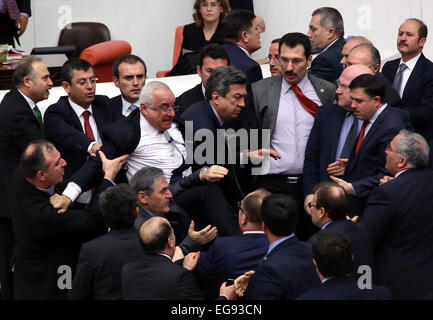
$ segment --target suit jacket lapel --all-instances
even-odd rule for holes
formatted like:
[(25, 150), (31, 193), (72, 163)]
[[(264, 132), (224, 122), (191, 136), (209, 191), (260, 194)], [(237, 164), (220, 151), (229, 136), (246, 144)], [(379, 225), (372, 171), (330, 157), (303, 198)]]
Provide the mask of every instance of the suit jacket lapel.
[(332, 162), (334, 162), (340, 136), (341, 129), (345, 118), (346, 111), (336, 104), (335, 103), (335, 107), (339, 109), (336, 112), (335, 120), (334, 125), (330, 126), (330, 136), (331, 146), (330, 155), (333, 159)]
[(418, 60), (413, 71), (411, 73), (406, 84), (405, 88), (403, 92), (403, 99), (407, 96), (407, 92), (411, 91), (413, 86), (416, 84), (417, 80), (421, 78), (423, 72), (425, 71), (424, 66), (425, 59), (426, 59), (422, 53)]
[(272, 136), (275, 128), (278, 112), (280, 100), (280, 96), (282, 84), (283, 79), (282, 76), (277, 76), (279, 77), (272, 78), (268, 94), (268, 110), (269, 126), (271, 133), (271, 138)]
[(68, 112), (70, 113), (70, 118), (72, 121), (75, 128), (84, 132), (84, 129), (78, 116), (77, 115), (69, 102), (68, 96), (63, 96), (65, 97), (61, 97), (61, 98), (68, 108)]

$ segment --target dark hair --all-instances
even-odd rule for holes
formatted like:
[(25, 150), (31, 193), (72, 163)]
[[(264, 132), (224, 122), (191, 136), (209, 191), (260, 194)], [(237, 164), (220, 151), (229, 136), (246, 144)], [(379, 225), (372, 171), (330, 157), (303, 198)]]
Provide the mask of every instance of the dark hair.
[(42, 59), (38, 57), (34, 56), (29, 56), (20, 61), (17, 65), (15, 69), (12, 77), (13, 83), (15, 87), (20, 88), (23, 84), (25, 76), (29, 78), (33, 81), (35, 81), (33, 65), (33, 63), (38, 62), (42, 62)]
[(243, 31), (248, 31), (253, 25), (253, 21), (256, 17), (255, 14), (248, 10), (243, 9), (239, 9), (233, 11), (227, 15), (224, 19), (223, 24), (223, 31), (224, 37), (227, 42), (231, 42), (236, 43), (241, 39), (241, 35)]
[[(202, 28), (204, 24), (203, 18), (202, 17), (199, 11), (200, 9), (201, 2), (203, 2), (203, 0), (195, 0), (194, 7), (193, 5), (194, 10), (193, 17), (195, 23), (198, 28)], [(221, 22), (224, 18), (231, 10), (229, 2), (229, 0), (215, 0), (222, 6), (223, 10), (224, 11), (220, 14), (219, 21)]]
[(30, 143), (25, 149), (21, 157), (21, 166), (24, 177), (28, 179), (33, 179), (37, 174), (38, 170), (47, 171), (49, 167), (44, 154), (44, 151), (51, 152), (55, 149), (54, 145), (48, 141), (44, 140), (35, 140)]
[(142, 190), (146, 195), (151, 196), (154, 190), (154, 184), (155, 180), (161, 177), (164, 177), (164, 173), (161, 169), (154, 167), (148, 166), (150, 167), (144, 167), (136, 172), (132, 177), (129, 182), (129, 184), (135, 191), (137, 193)]
[(280, 194), (273, 194), (268, 196), (263, 199), (261, 209), (261, 213), (262, 219), (266, 226), (273, 235), (278, 236), (287, 236), (293, 233), (295, 229), (297, 220), (297, 211), (298, 211), (296, 202), (291, 196)]
[(317, 207), (323, 207), (326, 211), (328, 215), (331, 220), (344, 219), (349, 213), (349, 209), (346, 191), (341, 186), (334, 182), (330, 181), (325, 181), (317, 184), (313, 190), (316, 195), (316, 203)]
[(144, 72), (145, 76), (147, 72), (147, 68), (145, 63), (141, 58), (137, 56), (132, 54), (122, 56), (114, 61), (112, 69), (113, 69), (113, 75), (117, 78), (119, 78), (119, 65), (122, 63), (132, 64), (141, 63), (144, 67)]
[(352, 266), (352, 250), (350, 241), (341, 234), (330, 230), (322, 230), (314, 235), (312, 239), (312, 251), (314, 260), (316, 261), (317, 267), (321, 274), (325, 277), (342, 277), (348, 274), (350, 274)]
[(343, 37), (344, 35), (344, 28), (343, 19), (340, 13), (337, 9), (330, 7), (322, 7), (313, 11), (312, 16), (319, 14), (321, 15), (320, 23), (321, 27), (325, 29), (333, 27), (335, 30), (335, 34), (339, 37)]
[(126, 184), (118, 184), (107, 189), (102, 192), (99, 198), (99, 206), (102, 214), (108, 227), (118, 230), (132, 227), (135, 219), (135, 211), (137, 207), (137, 194), (131, 187)]
[(282, 38), (277, 38), (273, 40), (272, 40), (271, 44), (275, 43), (279, 43), (281, 39)]
[(308, 59), (311, 54), (311, 44), (309, 39), (306, 35), (302, 33), (295, 32), (293, 33), (288, 33), (286, 34), (280, 39), (279, 44), (279, 53), (281, 56), (281, 49), (283, 44), (289, 47), (290, 48), (294, 48), (298, 45), (302, 45), (304, 48), (304, 53), (306, 58)]
[(261, 207), (263, 199), (271, 194), (270, 192), (264, 189), (256, 189), (255, 192), (250, 195), (249, 195), (243, 200), (244, 212), (247, 217), (249, 222), (260, 225), (262, 220), (261, 215)]
[(152, 219), (156, 219), (159, 217), (152, 217), (144, 223), (141, 227), (139, 232), (140, 236), (139, 237), (142, 248), (146, 253), (151, 254), (156, 254), (164, 250), (166, 246), (168, 239), (174, 235), (171, 227), (168, 221), (161, 220), (158, 224), (156, 228), (152, 230), (154, 232), (149, 232), (150, 230), (145, 233), (145, 238), (143, 239), (142, 233), (141, 229), (146, 228), (149, 224), (153, 222)]
[(408, 18), (410, 19), (406, 19), (405, 22), (409, 21), (413, 21), (417, 22), (419, 26), (418, 33), (419, 39), (423, 38), (427, 38), (428, 33), (428, 29), (426, 24), (421, 20), (416, 18)]
[(364, 89), (366, 94), (371, 98), (378, 96), (380, 97), (382, 102), (384, 102), (385, 94), (385, 86), (381, 80), (377, 76), (368, 74), (363, 74), (353, 79), (349, 86), (350, 89), (355, 89), (360, 88)]
[(207, 57), (209, 57), (213, 59), (223, 59), (227, 60), (229, 66), (230, 64), (230, 59), (226, 51), (220, 44), (214, 43), (215, 44), (211, 44), (204, 47), (200, 50), (199, 63), (200, 69), (203, 65), (203, 60)]
[(70, 84), (72, 80), (73, 76), (73, 70), (79, 70), (86, 71), (90, 69), (91, 67), (93, 71), (93, 68), (91, 64), (87, 61), (79, 58), (72, 58), (68, 60), (63, 64), (61, 72), (62, 80)]
[(242, 85), (247, 83), (247, 78), (244, 73), (233, 66), (222, 66), (214, 69), (211, 74), (207, 81), (205, 94), (206, 100), (210, 101), (212, 98), (212, 93), (216, 92), (217, 93), (224, 97), (226, 96), (230, 89), (230, 85), (235, 84), (240, 84)]

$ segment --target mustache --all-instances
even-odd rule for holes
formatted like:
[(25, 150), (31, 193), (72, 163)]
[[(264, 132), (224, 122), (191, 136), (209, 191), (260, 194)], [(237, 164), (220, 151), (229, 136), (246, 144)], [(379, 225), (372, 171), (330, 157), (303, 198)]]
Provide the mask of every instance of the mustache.
[(288, 76), (296, 76), (297, 74), (293, 72), (285, 72), (284, 74)]

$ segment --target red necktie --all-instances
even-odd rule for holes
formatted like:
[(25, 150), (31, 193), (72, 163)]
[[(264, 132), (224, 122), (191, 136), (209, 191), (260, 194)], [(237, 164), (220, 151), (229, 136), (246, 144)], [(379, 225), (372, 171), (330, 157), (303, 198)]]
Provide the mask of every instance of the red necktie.
[(85, 132), (87, 136), (93, 140), (95, 140), (94, 135), (92, 129), (90, 125), (89, 118), (90, 113), (89, 111), (85, 111), (83, 112), (84, 122)]
[(291, 87), (294, 92), (302, 106), (303, 106), (314, 118), (318, 109), (318, 105), (303, 94), (300, 89), (297, 85), (292, 85)]
[(366, 128), (369, 123), (369, 120), (364, 120), (364, 121), (361, 128), (360, 132), (358, 136), (357, 144), (356, 145), (355, 153), (356, 155), (363, 141), (365, 133)]
[(6, 0), (5, 2), (6, 6), (9, 16), (12, 20), (18, 20), (18, 19), (20, 16), (20, 12), (17, 5), (16, 0)]

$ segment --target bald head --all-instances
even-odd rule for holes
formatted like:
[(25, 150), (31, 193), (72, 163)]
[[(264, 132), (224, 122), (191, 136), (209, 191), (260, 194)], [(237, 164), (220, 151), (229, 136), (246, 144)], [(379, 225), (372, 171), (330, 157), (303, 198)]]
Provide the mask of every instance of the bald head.
[(378, 50), (374, 46), (370, 44), (361, 44), (356, 46), (350, 50), (347, 60), (347, 66), (349, 66), (357, 64), (361, 64), (366, 66), (372, 70), (375, 74), (379, 71), (380, 67), (380, 54)]
[(353, 79), (354, 79), (360, 75), (365, 74), (369, 74), (373, 75), (374, 74), (372, 70), (366, 66), (360, 64), (356, 64), (345, 68), (339, 78), (339, 85), (337, 89), (336, 93), (338, 97), (338, 105), (343, 108), (347, 111), (351, 112), (353, 111), (351, 107), (352, 101), (350, 95), (349, 86)]
[(340, 62), (340, 63), (343, 67), (343, 69), (345, 68), (347, 64), (347, 60), (349, 53), (354, 47), (359, 45), (362, 44), (371, 44), (371, 41), (364, 37), (360, 36), (355, 36), (346, 41), (345, 45), (343, 46), (342, 53), (342, 58)]
[(331, 220), (344, 219), (349, 212), (348, 202), (347, 201), (347, 195), (344, 189), (336, 183), (327, 181), (328, 182), (322, 182), (317, 185), (314, 190), (314, 199), (317, 205), (324, 208), (328, 216)]
[(139, 230), (139, 234), (143, 250), (149, 254), (154, 254), (163, 252), (168, 254), (167, 249), (169, 238), (174, 238), (173, 230), (169, 222), (166, 218), (158, 217), (152, 217), (143, 223)]

